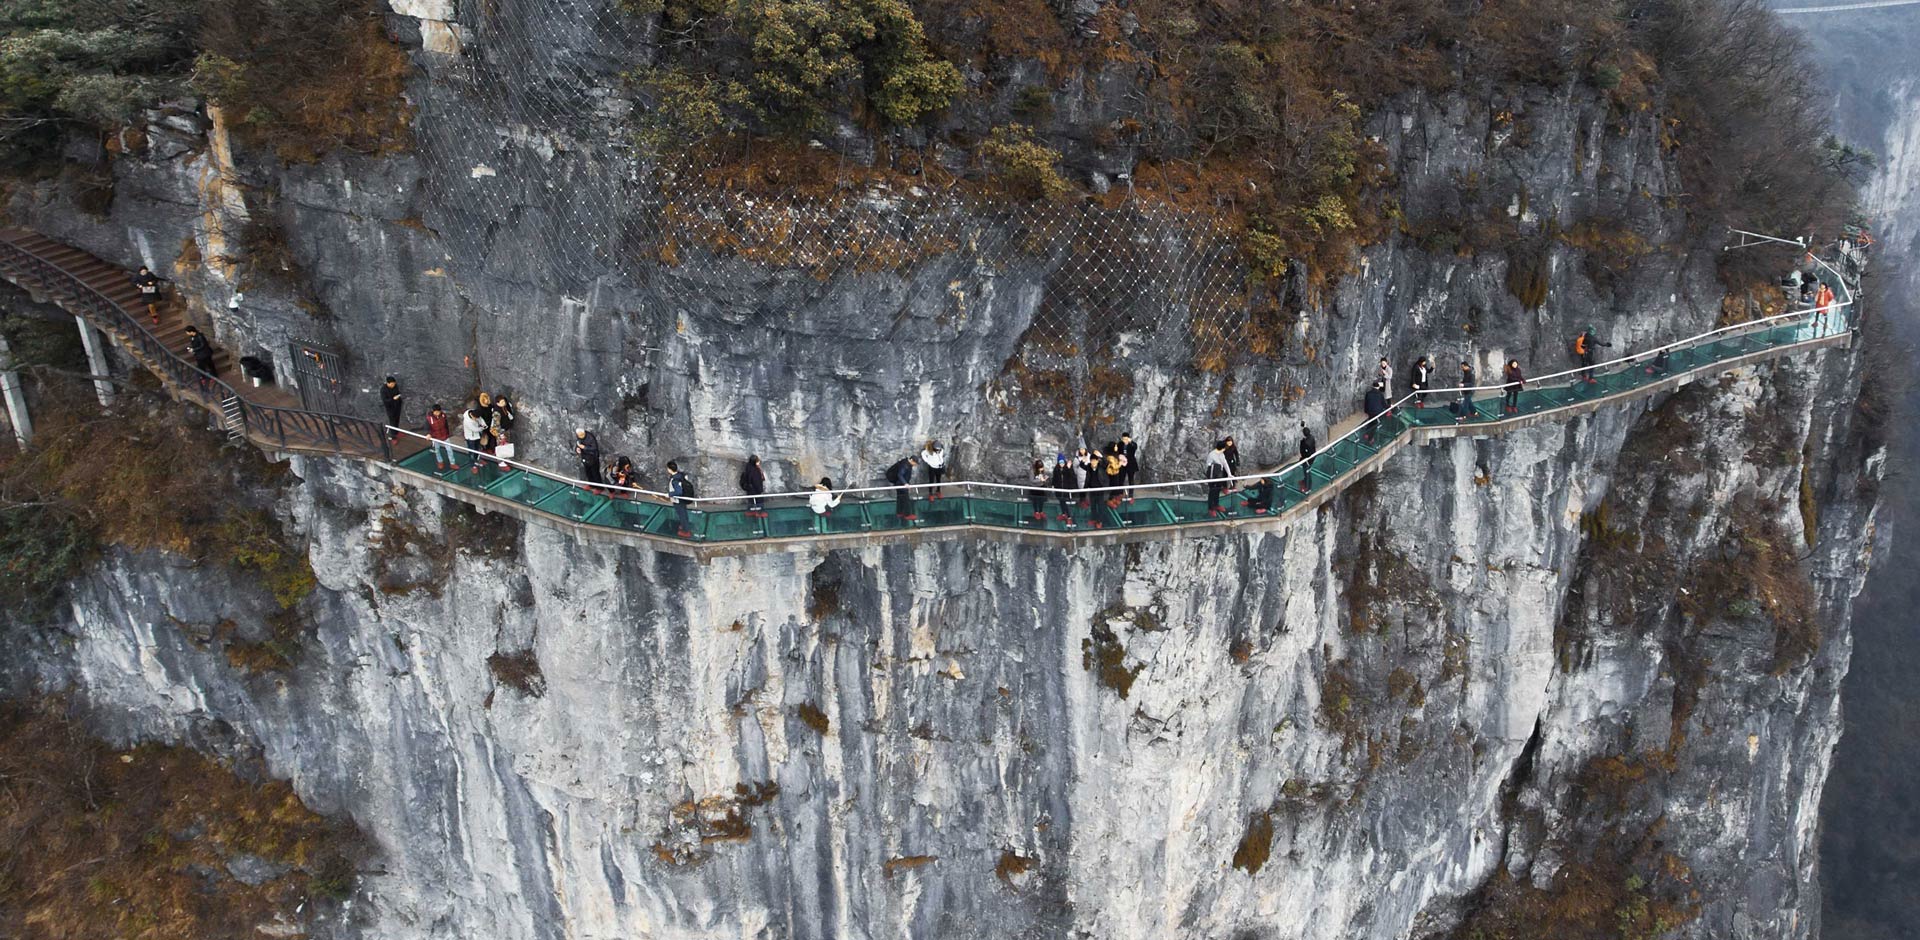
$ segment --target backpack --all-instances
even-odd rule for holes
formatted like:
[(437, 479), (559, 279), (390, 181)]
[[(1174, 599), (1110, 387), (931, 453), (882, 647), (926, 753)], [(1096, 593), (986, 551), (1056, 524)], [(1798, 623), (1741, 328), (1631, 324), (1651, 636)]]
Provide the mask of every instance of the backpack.
[(685, 499), (695, 498), (697, 495), (695, 484), (689, 475), (682, 473), (680, 477), (680, 498)]

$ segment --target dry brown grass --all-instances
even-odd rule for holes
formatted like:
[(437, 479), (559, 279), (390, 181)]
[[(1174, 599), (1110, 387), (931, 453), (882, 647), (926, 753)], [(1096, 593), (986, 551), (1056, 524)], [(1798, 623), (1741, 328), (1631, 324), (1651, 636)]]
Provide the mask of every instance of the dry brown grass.
[(377, 9), (365, 0), (282, 0), (272, 3), (209, 5), (200, 40), (205, 52), (196, 67), (195, 82), (227, 113), (237, 139), (274, 152), (287, 162), (311, 162), (339, 148), (367, 154), (388, 153), (410, 147), (411, 112), (403, 96), (413, 68), (404, 50), (386, 34)]
[[(308, 810), (284, 782), (250, 783), (216, 761), (186, 749), (151, 744), (120, 752), (90, 737), (65, 717), (58, 702), (0, 703), (0, 911), (0, 936), (34, 940), (205, 938), (253, 936), (255, 926), (279, 916), (298, 923), (297, 907), (350, 890), (351, 870), (340, 854), (351, 844), (351, 831)], [(228, 875), (227, 860), (245, 852), (291, 870), (255, 888)]]
[(1536, 940), (1550, 937), (1559, 940), (1658, 940), (1698, 916), (1697, 897), (1688, 885), (1690, 873), (1680, 859), (1662, 850), (1659, 836), (1665, 823), (1657, 822), (1635, 837), (1611, 827), (1584, 851), (1567, 851), (1566, 860), (1543, 887), (1517, 878), (1504, 867), (1476, 893), (1468, 915), (1452, 934), (1453, 940)]
[(1812, 583), (1793, 550), (1794, 540), (1766, 515), (1749, 506), (1735, 508), (1732, 525), (1715, 553), (1697, 563), (1690, 573), (1687, 592), (1681, 597), (1682, 608), (1694, 618), (1764, 619), (1773, 625), (1775, 633), (1771, 671), (1776, 677), (1803, 663), (1821, 646), (1822, 634), (1816, 617)]

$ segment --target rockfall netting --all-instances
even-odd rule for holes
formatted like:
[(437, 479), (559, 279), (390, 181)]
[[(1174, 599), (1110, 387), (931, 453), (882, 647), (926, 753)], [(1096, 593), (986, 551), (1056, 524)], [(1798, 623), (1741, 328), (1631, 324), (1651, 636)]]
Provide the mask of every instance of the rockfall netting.
[(395, 9), (420, 17), (434, 80), (415, 120), (436, 230), (482, 248), (491, 266), (511, 270), (522, 256), (561, 269), (539, 273), (575, 290), (604, 275), (642, 280), (664, 267), (698, 284), (743, 262), (807, 275), (819, 297), (844, 278), (907, 270), (933, 261), (958, 259), (988, 271), (1017, 268), (1044, 284), (1025, 339), (1058, 353), (1105, 355), (1123, 330), (1178, 331), (1189, 337), (1196, 362), (1220, 362), (1246, 342), (1249, 282), (1236, 237), (1215, 219), (1131, 199), (1020, 201), (986, 199), (955, 186), (850, 173), (836, 185), (790, 190), (775, 186), (740, 187), (687, 146), (648, 158), (632, 144), (633, 92), (623, 75), (649, 63), (654, 19), (623, 11), (616, 0), (496, 0), (453, 7), (442, 0), (410, 0)]

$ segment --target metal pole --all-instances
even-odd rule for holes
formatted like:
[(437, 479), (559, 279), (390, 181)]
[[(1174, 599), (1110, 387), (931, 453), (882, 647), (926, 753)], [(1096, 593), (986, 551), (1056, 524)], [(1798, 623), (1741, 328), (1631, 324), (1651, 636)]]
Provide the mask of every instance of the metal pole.
[(74, 318), (81, 335), (98, 401), (103, 408), (111, 407), (114, 388), (109, 378), (110, 373), (101, 337), (84, 316), (76, 314)]
[[(9, 368), (0, 368), (0, 397), (4, 397), (10, 422), (16, 439), (21, 446), (26, 446), (32, 438), (33, 430), (25, 396), (16, 370)], [(12, 365), (10, 349), (4, 337), (0, 337), (0, 367)]]

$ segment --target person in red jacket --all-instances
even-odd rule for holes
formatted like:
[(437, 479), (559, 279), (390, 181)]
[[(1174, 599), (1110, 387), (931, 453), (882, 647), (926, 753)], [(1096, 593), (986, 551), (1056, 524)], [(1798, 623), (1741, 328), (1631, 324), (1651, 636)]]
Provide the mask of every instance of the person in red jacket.
[(435, 402), (426, 418), (431, 447), (436, 461), (436, 470), (446, 470), (450, 466), (457, 466), (456, 454), (450, 442), (450, 422), (441, 404)]
[(1510, 359), (1504, 368), (1503, 383), (1503, 410), (1508, 414), (1518, 414), (1519, 395), (1524, 386), (1525, 377), (1517, 359)]

